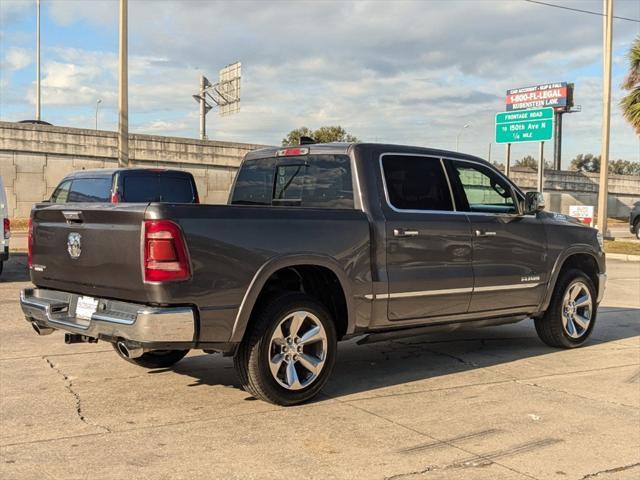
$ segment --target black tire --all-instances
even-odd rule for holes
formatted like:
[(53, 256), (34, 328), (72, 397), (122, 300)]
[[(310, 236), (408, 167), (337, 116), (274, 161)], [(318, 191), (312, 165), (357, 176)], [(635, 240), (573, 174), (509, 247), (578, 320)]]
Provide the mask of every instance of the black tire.
[(636, 239), (640, 240), (640, 218), (639, 218), (635, 220), (634, 226)]
[(115, 343), (111, 344), (119, 357), (128, 362), (142, 367), (151, 369), (160, 368), (166, 368), (171, 366), (183, 359), (189, 352), (189, 350), (161, 350), (145, 352), (144, 354), (136, 358), (129, 358), (125, 356), (120, 352)]
[[(333, 318), (323, 305), (308, 295), (300, 293), (288, 293), (274, 299), (251, 319), (251, 323), (234, 357), (234, 364), (243, 388), (254, 397), (276, 405), (289, 406), (305, 402), (316, 396), (326, 383), (334, 367), (337, 350), (337, 335)], [(322, 325), (326, 338), (326, 351), (324, 357), (324, 364), (314, 380), (306, 387), (296, 390), (290, 390), (279, 384), (270, 370), (268, 360), (271, 353), (271, 338), (281, 321), (293, 312), (301, 310), (312, 313)]]
[(3, 268), (3, 263), (4, 263), (1, 259), (0, 262), (0, 274), (2, 274)]
[[(556, 285), (549, 306), (544, 315), (535, 319), (535, 328), (540, 339), (547, 345), (558, 348), (575, 348), (584, 344), (591, 334), (596, 322), (597, 307), (596, 300), (596, 292), (595, 287), (591, 279), (581, 271), (577, 269), (570, 269), (561, 273)], [(568, 290), (577, 282), (581, 282), (587, 286), (591, 297), (592, 305), (592, 311), (588, 328), (580, 334), (579, 338), (572, 338), (565, 330), (562, 317), (563, 313), (563, 300)]]

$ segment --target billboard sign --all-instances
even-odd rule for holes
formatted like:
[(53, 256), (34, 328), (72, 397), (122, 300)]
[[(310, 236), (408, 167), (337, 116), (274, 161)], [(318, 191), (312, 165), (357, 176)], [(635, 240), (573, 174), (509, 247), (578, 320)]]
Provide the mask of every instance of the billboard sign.
[(553, 129), (554, 109), (549, 107), (541, 109), (498, 113), (495, 120), (496, 143), (518, 143), (536, 141), (543, 141), (550, 140), (553, 135)]
[(550, 107), (564, 109), (571, 106), (570, 91), (570, 86), (565, 82), (561, 82), (514, 89), (508, 90), (506, 96), (506, 110), (510, 111)]

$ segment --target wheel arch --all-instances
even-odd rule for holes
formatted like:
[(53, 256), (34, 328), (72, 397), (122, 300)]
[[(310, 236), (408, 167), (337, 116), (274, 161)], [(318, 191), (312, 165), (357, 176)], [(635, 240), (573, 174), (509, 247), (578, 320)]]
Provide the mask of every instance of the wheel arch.
[(601, 268), (601, 263), (598, 258), (598, 254), (590, 247), (586, 245), (575, 245), (563, 251), (556, 259), (543, 301), (540, 307), (540, 311), (544, 311), (548, 308), (559, 277), (562, 272), (570, 268), (576, 268), (584, 272), (592, 281), (597, 293), (599, 289), (599, 279), (598, 274), (604, 272), (604, 268)]
[[(330, 272), (337, 280), (343, 296), (345, 318), (335, 318), (339, 338), (345, 334), (352, 333), (355, 327), (355, 319), (353, 299), (351, 292), (350, 280), (347, 275), (337, 262), (330, 257), (313, 254), (301, 254), (283, 257), (277, 257), (264, 264), (255, 274), (244, 296), (236, 316), (231, 334), (230, 342), (240, 342), (243, 338), (255, 307), (269, 282), (280, 272), (307, 269), (307, 274), (309, 269), (315, 268)], [(344, 322), (341, 330), (339, 322)]]

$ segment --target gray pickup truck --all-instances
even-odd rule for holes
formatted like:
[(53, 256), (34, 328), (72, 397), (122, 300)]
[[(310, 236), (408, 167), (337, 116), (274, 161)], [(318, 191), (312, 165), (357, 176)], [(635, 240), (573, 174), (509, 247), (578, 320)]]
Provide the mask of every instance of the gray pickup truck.
[(542, 196), (535, 192), (524, 193), (490, 164), (470, 155), (417, 147), (363, 144), (316, 144), (253, 151), (244, 158), (226, 205), (154, 203), (142, 204), (37, 204), (32, 211), (28, 262), (34, 287), (21, 292), (21, 304), (26, 318), (40, 336), (63, 329), (67, 343), (106, 341), (126, 360), (148, 368), (166, 367), (182, 359), (191, 348), (232, 355), (243, 387), (254, 396), (279, 405), (293, 405), (314, 397), (326, 382), (335, 364), (338, 341), (360, 335), (365, 342), (459, 328), (498, 325), (532, 318), (541, 340), (553, 347), (570, 348), (582, 345), (592, 332), (606, 283), (605, 257), (598, 232), (565, 215), (544, 212)]

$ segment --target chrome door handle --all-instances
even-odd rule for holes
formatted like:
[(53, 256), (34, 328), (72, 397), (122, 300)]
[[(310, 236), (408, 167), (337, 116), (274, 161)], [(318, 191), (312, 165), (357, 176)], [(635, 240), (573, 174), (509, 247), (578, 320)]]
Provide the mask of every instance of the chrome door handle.
[(401, 229), (394, 229), (393, 232), (394, 236), (399, 237), (417, 237), (420, 233), (416, 230), (407, 230), (403, 229), (399, 228)]
[(492, 236), (496, 236), (496, 232), (494, 231), (489, 231), (475, 230), (475, 235), (478, 237)]

